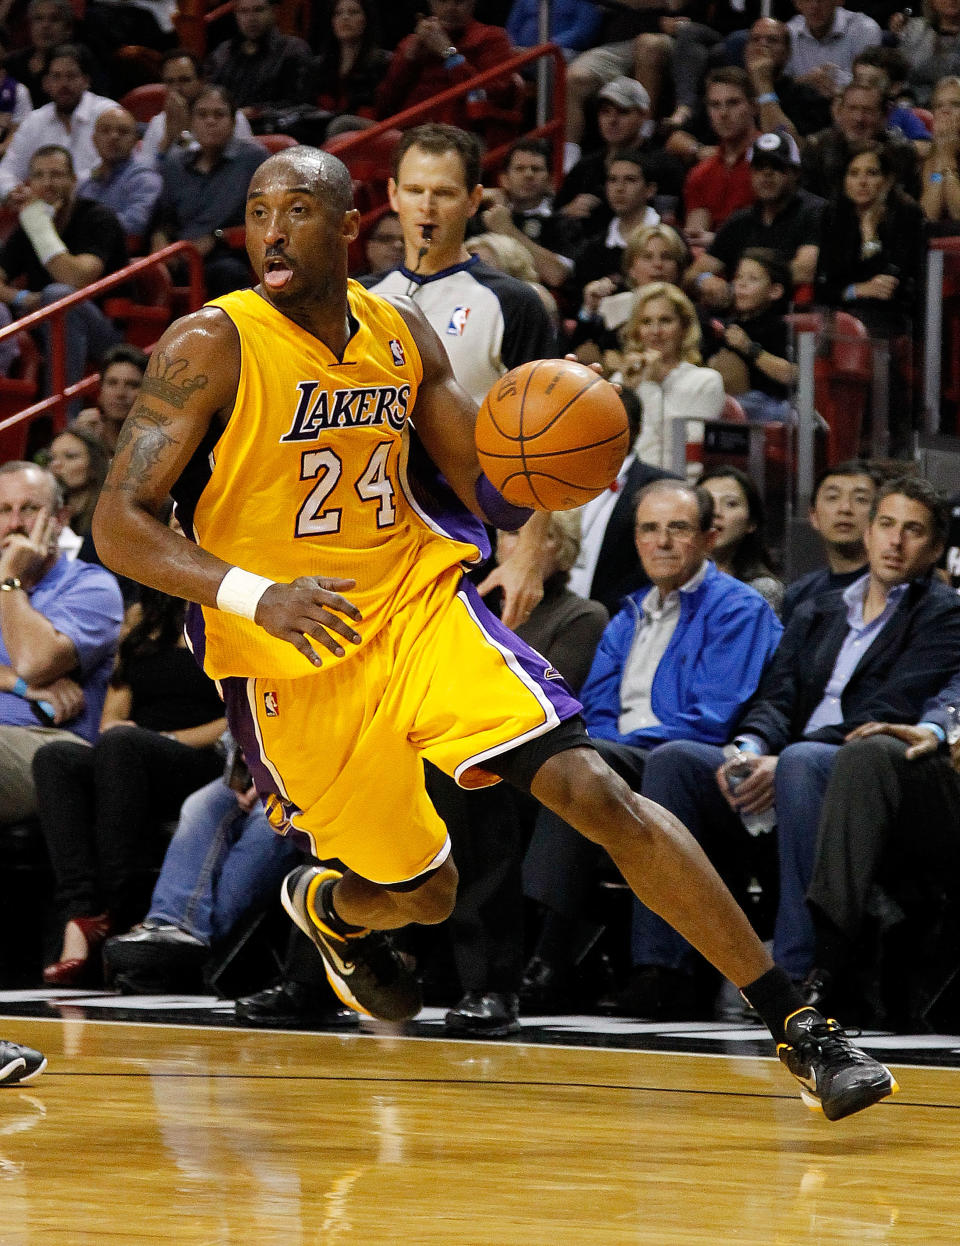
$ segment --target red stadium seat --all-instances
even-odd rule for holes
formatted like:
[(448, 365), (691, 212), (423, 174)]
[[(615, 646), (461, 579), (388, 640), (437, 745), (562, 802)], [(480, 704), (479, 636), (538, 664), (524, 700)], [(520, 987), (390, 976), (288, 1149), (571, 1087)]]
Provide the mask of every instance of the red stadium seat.
[(167, 88), (163, 83), (157, 82), (138, 86), (129, 91), (118, 101), (121, 106), (129, 111), (139, 123), (147, 123), (156, 115), (164, 109), (166, 98)]
[(269, 153), (274, 154), (299, 144), (298, 140), (289, 135), (277, 133), (271, 134), (254, 135), (252, 140), (265, 148)]

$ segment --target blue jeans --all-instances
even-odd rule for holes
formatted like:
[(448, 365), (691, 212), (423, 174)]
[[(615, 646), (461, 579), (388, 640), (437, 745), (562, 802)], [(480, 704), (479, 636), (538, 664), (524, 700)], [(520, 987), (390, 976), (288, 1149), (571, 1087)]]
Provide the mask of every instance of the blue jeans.
[[(100, 359), (107, 349), (116, 344), (123, 338), (121, 332), (93, 301), (78, 303), (65, 314), (66, 381), (70, 385), (80, 380), (86, 372), (88, 361)], [(61, 283), (51, 283), (42, 289), (42, 306), (46, 307), (77, 291), (74, 287)], [(48, 358), (50, 349), (50, 332), (44, 326), (43, 335)], [(78, 398), (72, 405), (78, 409), (83, 402)], [(48, 375), (47, 386), (49, 390), (50, 379)]]
[[(774, 935), (774, 959), (793, 979), (802, 979), (813, 964), (814, 934), (805, 894), (811, 881), (821, 808), (838, 746), (805, 741), (785, 747), (779, 758), (775, 774), (780, 893)], [(720, 792), (714, 773), (724, 760), (721, 747), (677, 740), (660, 746), (648, 755), (641, 793), (675, 814), (685, 824), (732, 887), (749, 869), (751, 838)], [(692, 949), (683, 938), (645, 906), (635, 902), (632, 941), (633, 963), (688, 969), (692, 967)]]
[(275, 892), (285, 874), (303, 858), (292, 840), (274, 833), (259, 802), (248, 814), (239, 808), (236, 795), (220, 778), (193, 793), (182, 805), (178, 827), (168, 847), (152, 897), (148, 918), (177, 926), (209, 945), (223, 939), (249, 910), (266, 902)]

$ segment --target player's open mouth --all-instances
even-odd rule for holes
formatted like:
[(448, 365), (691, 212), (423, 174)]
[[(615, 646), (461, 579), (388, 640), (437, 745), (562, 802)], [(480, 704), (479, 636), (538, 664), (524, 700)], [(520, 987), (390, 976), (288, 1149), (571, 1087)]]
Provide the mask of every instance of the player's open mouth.
[(265, 261), (263, 280), (265, 285), (274, 290), (281, 289), (289, 282), (293, 275), (292, 270), (287, 261), (280, 257), (271, 257)]

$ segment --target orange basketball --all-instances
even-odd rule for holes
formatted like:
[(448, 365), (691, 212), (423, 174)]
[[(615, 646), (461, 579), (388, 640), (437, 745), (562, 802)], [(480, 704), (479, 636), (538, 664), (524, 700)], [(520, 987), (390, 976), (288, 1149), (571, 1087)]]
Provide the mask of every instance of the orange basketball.
[(627, 415), (616, 388), (586, 366), (562, 359), (531, 361), (503, 375), (487, 394), (478, 414), (475, 431), (476, 448), (483, 471), (504, 497), (513, 504), (544, 510), (574, 509), (601, 493), (616, 477), (630, 445)]

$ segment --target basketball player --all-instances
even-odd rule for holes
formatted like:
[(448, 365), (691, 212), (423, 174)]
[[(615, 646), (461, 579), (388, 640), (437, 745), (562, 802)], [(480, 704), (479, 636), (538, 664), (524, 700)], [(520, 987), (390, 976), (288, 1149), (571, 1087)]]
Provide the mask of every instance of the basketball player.
[(40, 1051), (5, 1040), (0, 1039), (0, 1087), (22, 1086), (34, 1081), (46, 1068), (47, 1061)]
[[(228, 718), (276, 830), (299, 833), (326, 867), (300, 866), (283, 881), (282, 903), (323, 955), (330, 982), (346, 1004), (379, 1017), (399, 1021), (419, 1011), (419, 988), (384, 932), (411, 922), (439, 923), (452, 911), (457, 879), (445, 829), (423, 792), (423, 757), (468, 787), (509, 779), (607, 850), (634, 891), (739, 986), (769, 1027), (806, 1100), (834, 1119), (869, 1106), (896, 1088), (888, 1070), (852, 1046), (839, 1027), (803, 1005), (797, 990), (768, 954), (695, 841), (675, 818), (630, 790), (596, 755), (578, 717), (578, 704), (544, 661), (498, 622), (463, 578), (460, 564), (480, 555), (482, 517), (500, 528), (517, 529), (529, 514), (506, 503), (479, 470), (473, 439), (475, 405), (455, 383), (439, 340), (408, 299), (389, 303), (347, 279), (347, 252), (359, 229), (348, 170), (329, 153), (300, 146), (271, 157), (254, 173), (247, 199), (247, 247), (259, 285), (221, 297), (171, 326), (155, 349), (136, 404), (127, 420), (93, 523), (98, 549), (113, 569), (191, 602), (186, 631), (194, 653), (222, 689)], [(172, 490), (185, 536), (174, 533), (158, 516)]]

